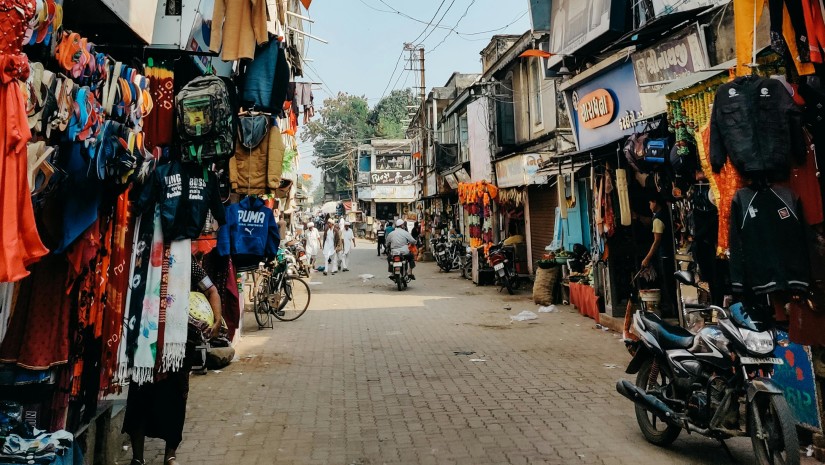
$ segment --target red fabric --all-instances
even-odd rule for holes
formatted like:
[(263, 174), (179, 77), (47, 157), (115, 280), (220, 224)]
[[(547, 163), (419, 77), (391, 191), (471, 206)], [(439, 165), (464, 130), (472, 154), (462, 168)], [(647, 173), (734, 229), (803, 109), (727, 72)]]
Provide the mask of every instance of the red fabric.
[(588, 285), (571, 282), (569, 283), (570, 295), (570, 302), (578, 309), (581, 314), (593, 318), (598, 324), (600, 319), (600, 297), (596, 296), (594, 289)]
[(808, 36), (811, 63), (823, 63), (823, 57), (821, 49), (825, 47), (825, 24), (820, 7), (820, 0), (801, 0), (802, 7)]
[(69, 326), (71, 311), (71, 303), (64, 286), (68, 275), (69, 266), (63, 256), (49, 255), (32, 267), (32, 275), (20, 283), (20, 289), (15, 308), (10, 320), (6, 336), (0, 345), (0, 362), (13, 363), (28, 369), (47, 369), (52, 366), (67, 363), (69, 355)]
[(805, 164), (800, 166), (796, 166), (792, 168), (789, 183), (791, 190), (800, 197), (803, 211), (804, 219), (807, 224), (814, 225), (822, 223), (825, 219), (823, 215), (823, 206), (819, 180), (817, 176), (816, 155), (812, 140), (810, 135), (806, 134), (806, 145), (808, 149), (805, 158)]
[(127, 303), (126, 296), (129, 286), (129, 277), (134, 226), (129, 199), (129, 190), (127, 189), (118, 198), (114, 221), (114, 229), (110, 249), (112, 249), (110, 267), (108, 274), (110, 278), (105, 290), (106, 299), (103, 326), (103, 338), (101, 385), (106, 392), (114, 392), (110, 382), (113, 378), (117, 369), (118, 354), (119, 346), (122, 340), (123, 319)]
[(793, 300), (786, 304), (784, 300), (776, 296), (772, 296), (772, 300), (774, 305), (775, 316), (778, 321), (787, 321), (789, 338), (792, 342), (803, 345), (818, 346), (825, 346), (825, 312), (815, 312), (806, 304)]
[[(26, 145), (31, 136), (26, 115), (24, 100), (16, 79), (26, 79), (29, 71), (27, 58), (23, 55), (0, 55), (0, 121), (4, 122), (0, 126), (0, 216), (2, 223), (0, 230), (0, 282), (16, 282), (30, 274), (25, 268), (49, 252), (41, 241), (36, 227), (28, 182)], [(0, 11), (0, 29), (7, 30), (10, 26), (4, 22), (23, 21), (22, 15), (16, 14), (16, 8), (8, 11)], [(2, 43), (8, 36), (0, 35), (0, 51), (6, 51), (11, 45)]]
[(153, 109), (144, 119), (143, 131), (146, 136), (146, 146), (150, 150), (157, 146), (166, 146), (171, 144), (173, 140), (173, 130), (175, 126), (174, 113), (174, 79), (173, 72), (162, 67), (146, 68), (146, 75), (150, 80), (149, 90), (153, 100)]

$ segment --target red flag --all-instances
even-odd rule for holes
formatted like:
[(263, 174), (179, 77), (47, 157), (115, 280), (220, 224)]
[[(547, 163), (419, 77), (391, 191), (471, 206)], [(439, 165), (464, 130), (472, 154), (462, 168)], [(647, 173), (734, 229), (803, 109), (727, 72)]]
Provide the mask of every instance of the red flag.
[(312, 1), (313, 0), (301, 0), (301, 2), (304, 7), (304, 8), (308, 10)]

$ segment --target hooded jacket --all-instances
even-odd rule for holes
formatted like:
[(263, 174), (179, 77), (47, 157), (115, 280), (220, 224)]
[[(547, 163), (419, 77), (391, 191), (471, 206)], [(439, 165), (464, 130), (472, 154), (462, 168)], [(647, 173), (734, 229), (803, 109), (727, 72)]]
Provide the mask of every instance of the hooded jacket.
[(139, 193), (135, 204), (138, 214), (147, 213), (157, 202), (160, 206), (161, 222), (165, 242), (183, 239), (194, 239), (201, 236), (209, 210), (220, 225), (226, 224), (224, 207), (221, 202), (216, 175), (195, 164), (189, 164), (175, 161), (157, 167)]
[(238, 203), (226, 207), (227, 224), (219, 229), (217, 246), (219, 255), (224, 256), (231, 255), (238, 269), (256, 265), (264, 258), (274, 258), (277, 254), (280, 242), (280, 236), (277, 223), (272, 210), (266, 207), (262, 199), (255, 197), (246, 197)]
[(757, 190), (750, 188), (742, 188), (735, 194), (732, 205), (730, 227), (730, 274), (733, 290), (737, 293), (752, 292), (758, 295), (787, 290), (806, 291), (810, 281), (810, 268), (806, 243), (806, 228), (802, 216), (800, 203), (790, 189), (778, 185)]

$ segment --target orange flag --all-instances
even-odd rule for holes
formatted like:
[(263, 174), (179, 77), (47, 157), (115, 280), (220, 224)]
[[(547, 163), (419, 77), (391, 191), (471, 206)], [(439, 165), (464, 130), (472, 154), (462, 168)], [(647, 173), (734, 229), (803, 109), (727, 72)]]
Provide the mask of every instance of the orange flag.
[(304, 8), (308, 10), (312, 1), (313, 0), (301, 0), (301, 2), (304, 7)]

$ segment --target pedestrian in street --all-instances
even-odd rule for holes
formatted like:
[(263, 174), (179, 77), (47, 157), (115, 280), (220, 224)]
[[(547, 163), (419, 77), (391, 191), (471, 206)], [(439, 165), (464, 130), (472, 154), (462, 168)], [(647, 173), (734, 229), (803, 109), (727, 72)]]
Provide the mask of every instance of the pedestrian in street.
[(316, 258), (320, 253), (322, 249), (322, 245), (320, 232), (315, 227), (315, 223), (310, 221), (307, 225), (307, 229), (305, 235), (306, 242), (305, 246), (306, 252), (309, 257), (311, 268), (315, 268)]
[(413, 227), (410, 233), (415, 240), (416, 238), (416, 247), (420, 246), (421, 242), (420, 241), (421, 231), (420, 224), (419, 222), (415, 222)]
[(377, 247), (377, 256), (380, 256), (382, 252), (382, 247), (386, 248), (385, 247), (385, 242), (386, 234), (383, 222), (379, 222), (378, 229), (376, 233)]
[[(163, 439), (166, 443), (163, 465), (177, 465), (176, 451), (181, 442), (186, 413), (186, 407), (189, 390), (189, 377), (195, 352), (196, 342), (192, 341), (193, 333), (191, 324), (186, 348), (184, 362), (177, 372), (161, 372), (155, 373), (153, 382), (139, 385), (135, 382), (131, 383), (129, 388), (125, 416), (122, 431), (130, 436), (133, 458), (130, 465), (145, 465), (144, 454), (144, 445), (146, 437)], [(203, 336), (208, 339), (217, 337), (222, 324), (222, 316), (221, 299), (217, 289), (198, 261), (193, 257), (191, 263), (191, 291), (204, 293), (213, 313), (214, 323)]]
[(345, 222), (344, 230), (342, 231), (341, 236), (343, 243), (343, 249), (341, 252), (342, 272), (349, 272), (348, 264), (349, 266), (349, 255), (352, 249), (356, 246), (355, 241), (355, 236), (353, 231), (351, 228), (351, 222)]
[(393, 225), (392, 221), (388, 221), (386, 224), (385, 233), (386, 238), (385, 239), (386, 243), (385, 244), (385, 255), (389, 256), (390, 252), (389, 242), (388, 241), (389, 235), (393, 232), (395, 228)]
[(338, 253), (342, 248), (339, 249), (341, 242), (341, 237), (334, 220), (330, 218), (327, 221), (327, 226), (323, 236), (323, 253), (325, 260), (325, 264), (324, 275), (326, 276), (330, 271), (334, 276), (337, 272), (338, 260)]

